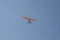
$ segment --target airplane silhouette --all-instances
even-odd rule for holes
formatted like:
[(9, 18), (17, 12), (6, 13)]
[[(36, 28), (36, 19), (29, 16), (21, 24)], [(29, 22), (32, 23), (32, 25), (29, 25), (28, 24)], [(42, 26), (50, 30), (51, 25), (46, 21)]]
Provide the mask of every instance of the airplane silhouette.
[(31, 24), (32, 22), (30, 21), (36, 21), (36, 19), (25, 17), (27, 16), (24, 16), (22, 17), (28, 21), (27, 23)]

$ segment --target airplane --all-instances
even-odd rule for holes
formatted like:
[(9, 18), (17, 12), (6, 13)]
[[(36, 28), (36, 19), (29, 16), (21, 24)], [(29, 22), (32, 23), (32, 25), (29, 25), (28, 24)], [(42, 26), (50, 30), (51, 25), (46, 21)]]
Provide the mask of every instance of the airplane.
[(30, 21), (36, 21), (36, 19), (31, 18), (24, 16), (22, 17), (28, 21), (27, 23), (31, 24), (32, 22)]

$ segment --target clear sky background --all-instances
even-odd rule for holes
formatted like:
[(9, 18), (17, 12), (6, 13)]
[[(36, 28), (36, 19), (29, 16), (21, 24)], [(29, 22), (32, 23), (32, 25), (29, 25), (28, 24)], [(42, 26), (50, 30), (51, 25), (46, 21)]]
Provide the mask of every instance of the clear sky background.
[[(60, 40), (60, 1), (58, 0), (0, 0), (0, 40)], [(27, 24), (27, 21), (21, 16), (26, 16), (38, 19), (37, 21), (36, 21), (31, 24)]]

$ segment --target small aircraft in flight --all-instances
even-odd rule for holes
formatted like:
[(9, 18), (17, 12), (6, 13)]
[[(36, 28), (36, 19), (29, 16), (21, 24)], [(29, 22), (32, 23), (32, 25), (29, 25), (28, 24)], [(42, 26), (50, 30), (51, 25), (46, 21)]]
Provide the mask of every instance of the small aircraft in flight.
[(36, 19), (31, 18), (24, 16), (22, 17), (28, 21), (27, 23), (31, 24), (32, 22), (30, 21), (36, 21)]

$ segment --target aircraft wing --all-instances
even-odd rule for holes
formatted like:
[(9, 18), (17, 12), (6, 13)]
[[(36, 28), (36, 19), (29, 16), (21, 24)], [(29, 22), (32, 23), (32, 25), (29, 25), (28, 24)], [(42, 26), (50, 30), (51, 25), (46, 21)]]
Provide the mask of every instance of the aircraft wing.
[(27, 20), (36, 21), (36, 19), (25, 17), (27, 16), (23, 16), (23, 18), (25, 18)]
[(26, 20), (30, 20), (31, 19), (25, 16), (22, 17), (26, 19)]
[(31, 19), (33, 18), (29, 19), (32, 21), (36, 21), (36, 19)]

